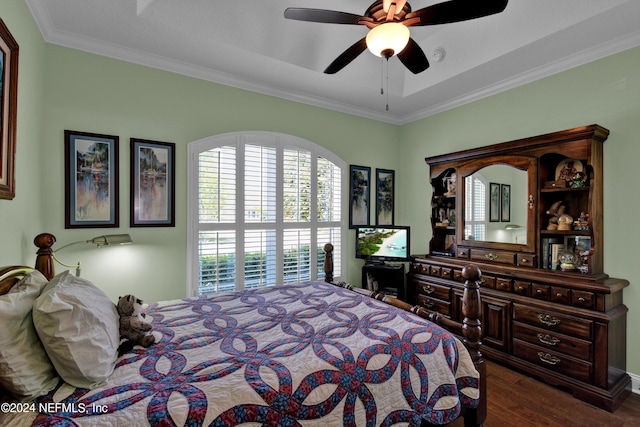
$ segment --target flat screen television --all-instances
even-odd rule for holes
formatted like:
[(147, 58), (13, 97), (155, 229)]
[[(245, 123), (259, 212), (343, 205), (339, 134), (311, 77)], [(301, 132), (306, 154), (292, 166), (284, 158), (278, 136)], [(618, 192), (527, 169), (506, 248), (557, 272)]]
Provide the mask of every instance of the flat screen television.
[(406, 226), (368, 226), (356, 228), (356, 258), (361, 258), (373, 263), (384, 263), (385, 261), (398, 262), (402, 262), (409, 261), (410, 253), (410, 227)]

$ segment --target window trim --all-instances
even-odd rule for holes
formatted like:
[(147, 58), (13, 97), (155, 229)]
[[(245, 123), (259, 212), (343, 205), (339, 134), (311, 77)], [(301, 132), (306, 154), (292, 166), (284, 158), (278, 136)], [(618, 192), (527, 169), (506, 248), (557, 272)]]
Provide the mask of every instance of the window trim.
[[(187, 258), (187, 264), (186, 296), (198, 296), (199, 261), (197, 248), (199, 231), (198, 222), (199, 207), (198, 176), (198, 157), (201, 152), (225, 144), (232, 145), (252, 143), (259, 145), (275, 146), (279, 149), (293, 148), (310, 151), (312, 155), (312, 163), (317, 165), (317, 156), (323, 157), (341, 168), (341, 187), (340, 191), (342, 199), (348, 188), (347, 177), (347, 162), (325, 148), (308, 140), (291, 135), (281, 133), (264, 131), (238, 131), (210, 136), (188, 143), (187, 148), (187, 244), (186, 252)], [(347, 235), (346, 218), (348, 214), (347, 203), (343, 201), (341, 205), (340, 232), (340, 259), (334, 261), (340, 263), (342, 276), (347, 273)], [(278, 174), (280, 179), (282, 175), (282, 167), (278, 167)], [(334, 281), (341, 281), (343, 277), (334, 277)], [(282, 158), (277, 158), (278, 165), (282, 165)], [(283, 230), (278, 223), (277, 227), (278, 233)], [(317, 177), (312, 175), (312, 183), (316, 182)], [(316, 212), (317, 206), (312, 206), (312, 212)], [(236, 209), (243, 209), (237, 205)], [(236, 224), (231, 228), (236, 229)]]

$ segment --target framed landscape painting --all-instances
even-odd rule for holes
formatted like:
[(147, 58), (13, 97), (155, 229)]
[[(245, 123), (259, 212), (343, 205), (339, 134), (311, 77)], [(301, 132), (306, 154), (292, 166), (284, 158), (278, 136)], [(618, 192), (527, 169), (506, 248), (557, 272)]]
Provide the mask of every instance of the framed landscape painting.
[(15, 174), (14, 170), (15, 162), (16, 127), (18, 75), (18, 58), (19, 46), (2, 20), (0, 18), (0, 199), (13, 199), (15, 195)]
[(349, 214), (349, 228), (356, 228), (359, 226), (365, 226), (370, 224), (370, 192), (371, 168), (362, 166), (350, 165), (350, 191)]
[(376, 225), (394, 225), (394, 202), (395, 196), (394, 192), (395, 180), (395, 173), (393, 170), (381, 169), (376, 169)]
[(86, 228), (119, 227), (119, 194), (118, 149), (119, 137), (115, 136), (65, 130), (65, 228)]
[(175, 227), (175, 144), (170, 143), (131, 138), (130, 142), (131, 156), (131, 200), (130, 227)]

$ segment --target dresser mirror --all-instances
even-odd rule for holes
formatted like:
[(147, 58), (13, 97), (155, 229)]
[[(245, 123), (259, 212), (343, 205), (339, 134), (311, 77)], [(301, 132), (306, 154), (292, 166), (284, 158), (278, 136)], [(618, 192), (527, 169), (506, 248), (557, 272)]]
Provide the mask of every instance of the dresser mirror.
[(458, 235), (460, 236), (458, 244), (466, 246), (474, 246), (530, 251), (534, 251), (534, 235), (533, 231), (535, 216), (533, 193), (535, 174), (535, 160), (527, 157), (501, 156), (476, 160), (460, 168), (461, 181), (463, 185), (462, 210), (464, 214), (459, 224)]

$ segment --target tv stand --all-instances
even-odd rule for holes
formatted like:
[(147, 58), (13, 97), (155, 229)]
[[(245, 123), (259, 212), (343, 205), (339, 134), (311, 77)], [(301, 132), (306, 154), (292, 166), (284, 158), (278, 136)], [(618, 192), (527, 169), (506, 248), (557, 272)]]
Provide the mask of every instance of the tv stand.
[(362, 287), (366, 289), (378, 291), (390, 295), (395, 296), (401, 300), (405, 300), (405, 267), (403, 263), (395, 264), (388, 264), (383, 261), (377, 262), (373, 262), (367, 261), (362, 268)]

